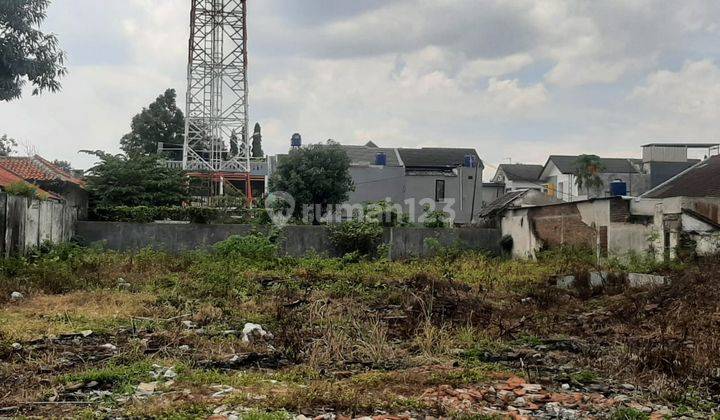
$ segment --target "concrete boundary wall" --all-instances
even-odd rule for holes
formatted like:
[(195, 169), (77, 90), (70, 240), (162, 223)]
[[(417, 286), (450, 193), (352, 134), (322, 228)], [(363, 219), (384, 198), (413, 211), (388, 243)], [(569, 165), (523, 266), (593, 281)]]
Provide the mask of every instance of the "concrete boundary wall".
[[(177, 254), (189, 250), (205, 249), (233, 235), (247, 235), (253, 232), (267, 232), (268, 228), (249, 225), (217, 225), (158, 223), (141, 224), (137, 223), (78, 221), (76, 228), (76, 235), (90, 243), (102, 243), (108, 249), (124, 251), (140, 249), (149, 247)], [(433, 238), (442, 245), (448, 246), (457, 245), (467, 248), (496, 253), (499, 252), (500, 231), (496, 229), (464, 228), (446, 229), (405, 228), (387, 228), (383, 236), (383, 243), (390, 245), (390, 256), (394, 259), (401, 259), (428, 256), (434, 253), (435, 249), (426, 239)], [(287, 226), (282, 232), (281, 252), (290, 256), (303, 256), (310, 253), (332, 256), (337, 256), (329, 238), (328, 230), (322, 226)]]

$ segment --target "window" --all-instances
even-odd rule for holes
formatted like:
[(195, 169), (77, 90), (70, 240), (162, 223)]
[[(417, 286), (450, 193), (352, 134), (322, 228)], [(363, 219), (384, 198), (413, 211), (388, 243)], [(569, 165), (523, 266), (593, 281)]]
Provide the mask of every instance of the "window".
[(445, 181), (443, 180), (436, 180), (435, 189), (435, 201), (440, 202), (440, 201), (444, 201), (445, 197)]

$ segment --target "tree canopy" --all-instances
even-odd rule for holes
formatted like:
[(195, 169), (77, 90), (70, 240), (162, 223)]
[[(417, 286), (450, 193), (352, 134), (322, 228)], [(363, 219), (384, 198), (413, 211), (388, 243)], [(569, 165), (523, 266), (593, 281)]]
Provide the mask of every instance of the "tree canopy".
[(54, 92), (58, 91), (61, 87), (59, 80), (67, 71), (64, 65), (65, 53), (60, 49), (58, 40), (54, 34), (45, 34), (37, 28), (45, 19), (50, 0), (1, 0), (0, 5), (0, 100), (9, 101), (21, 97), (23, 88), (28, 81), (33, 87), (33, 96), (47, 90)]
[(252, 138), (252, 158), (260, 158), (264, 157), (264, 153), (262, 149), (262, 140), (261, 127), (259, 123), (256, 123), (254, 127), (254, 132)]
[(600, 175), (604, 169), (601, 158), (595, 155), (586, 155), (584, 154), (579, 156), (575, 163), (575, 182), (579, 190), (583, 188), (598, 190), (603, 187), (604, 183)]
[[(295, 216), (300, 216), (305, 205), (320, 205), (324, 209), (330, 204), (339, 204), (347, 200), (354, 187), (349, 168), (351, 161), (345, 152), (339, 145), (332, 143), (312, 145), (291, 151), (288, 155), (279, 160), (277, 169), (270, 181), (270, 190), (274, 192), (284, 191), (292, 196), (296, 201)], [(315, 214), (316, 219), (321, 215)]]
[(15, 139), (11, 138), (5, 133), (0, 139), (0, 156), (9, 156), (15, 152), (15, 147), (17, 147), (17, 143)]
[(182, 145), (184, 143), (185, 119), (182, 110), (177, 107), (176, 100), (176, 91), (168, 88), (162, 95), (158, 96), (156, 100), (138, 114), (133, 117), (131, 125), (131, 132), (122, 137), (120, 142), (122, 150), (128, 155), (145, 155), (156, 154), (158, 150), (157, 143), (162, 142), (168, 144)]
[(137, 155), (130, 157), (105, 153), (101, 151), (84, 151), (99, 158), (100, 162), (89, 170), (87, 178), (87, 189), (90, 194), (92, 204), (97, 207), (110, 206), (167, 206), (178, 205), (187, 199), (185, 174), (180, 170), (168, 168), (153, 155)]
[(66, 172), (71, 173), (72, 171), (72, 164), (68, 161), (55, 159), (52, 163), (57, 167)]

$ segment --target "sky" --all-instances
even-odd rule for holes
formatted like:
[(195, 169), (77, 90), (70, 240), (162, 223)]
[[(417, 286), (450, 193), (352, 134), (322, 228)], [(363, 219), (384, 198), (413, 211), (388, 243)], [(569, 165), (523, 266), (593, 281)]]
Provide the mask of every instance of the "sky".
[[(250, 121), (261, 123), (266, 153), (286, 153), (292, 133), (300, 132), (306, 144), (332, 139), (347, 144), (362, 144), (370, 140), (383, 147), (474, 147), (486, 164), (485, 178), (491, 177), (497, 163), (544, 163), (550, 154), (594, 153), (604, 157), (640, 157), (640, 145), (654, 141), (720, 141), (720, 3), (715, 0), (285, 0), (249, 0)], [(48, 158), (70, 160), (76, 168), (88, 168), (93, 158), (77, 152), (82, 149), (119, 151), (119, 139), (129, 131), (131, 118), (167, 88), (175, 88), (184, 107), (190, 0), (53, 0), (42, 30), (56, 33), (68, 57), (69, 74), (63, 79), (63, 92), (31, 96), (28, 90), (20, 101), (0, 102), (0, 130)]]

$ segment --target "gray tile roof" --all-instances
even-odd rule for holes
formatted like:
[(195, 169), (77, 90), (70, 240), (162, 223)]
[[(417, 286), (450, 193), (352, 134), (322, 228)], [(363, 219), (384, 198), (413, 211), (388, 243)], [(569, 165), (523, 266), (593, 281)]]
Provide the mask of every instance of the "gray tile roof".
[(382, 148), (370, 146), (344, 145), (340, 146), (348, 155), (353, 165), (374, 165), (376, 161), (376, 157), (378, 153), (385, 153), (387, 157), (387, 166), (400, 166), (395, 150), (391, 148)]
[(538, 181), (544, 167), (542, 165), (520, 164), (501, 164), (497, 169), (502, 170), (507, 180), (514, 181)]
[(468, 148), (431, 148), (409, 149), (403, 148), (398, 150), (404, 165), (408, 168), (449, 168), (462, 166), (466, 155), (473, 155), (482, 169), (484, 166), (476, 151)]
[(651, 198), (664, 198), (680, 196), (693, 197), (720, 197), (720, 156), (714, 156), (690, 168), (655, 188), (642, 195), (642, 197)]
[[(638, 173), (632, 163), (632, 159), (622, 158), (600, 158), (603, 168), (602, 173)], [(548, 160), (548, 162), (552, 161), (561, 172), (566, 174), (575, 173), (575, 166), (579, 156), (555, 155), (551, 155)]]

